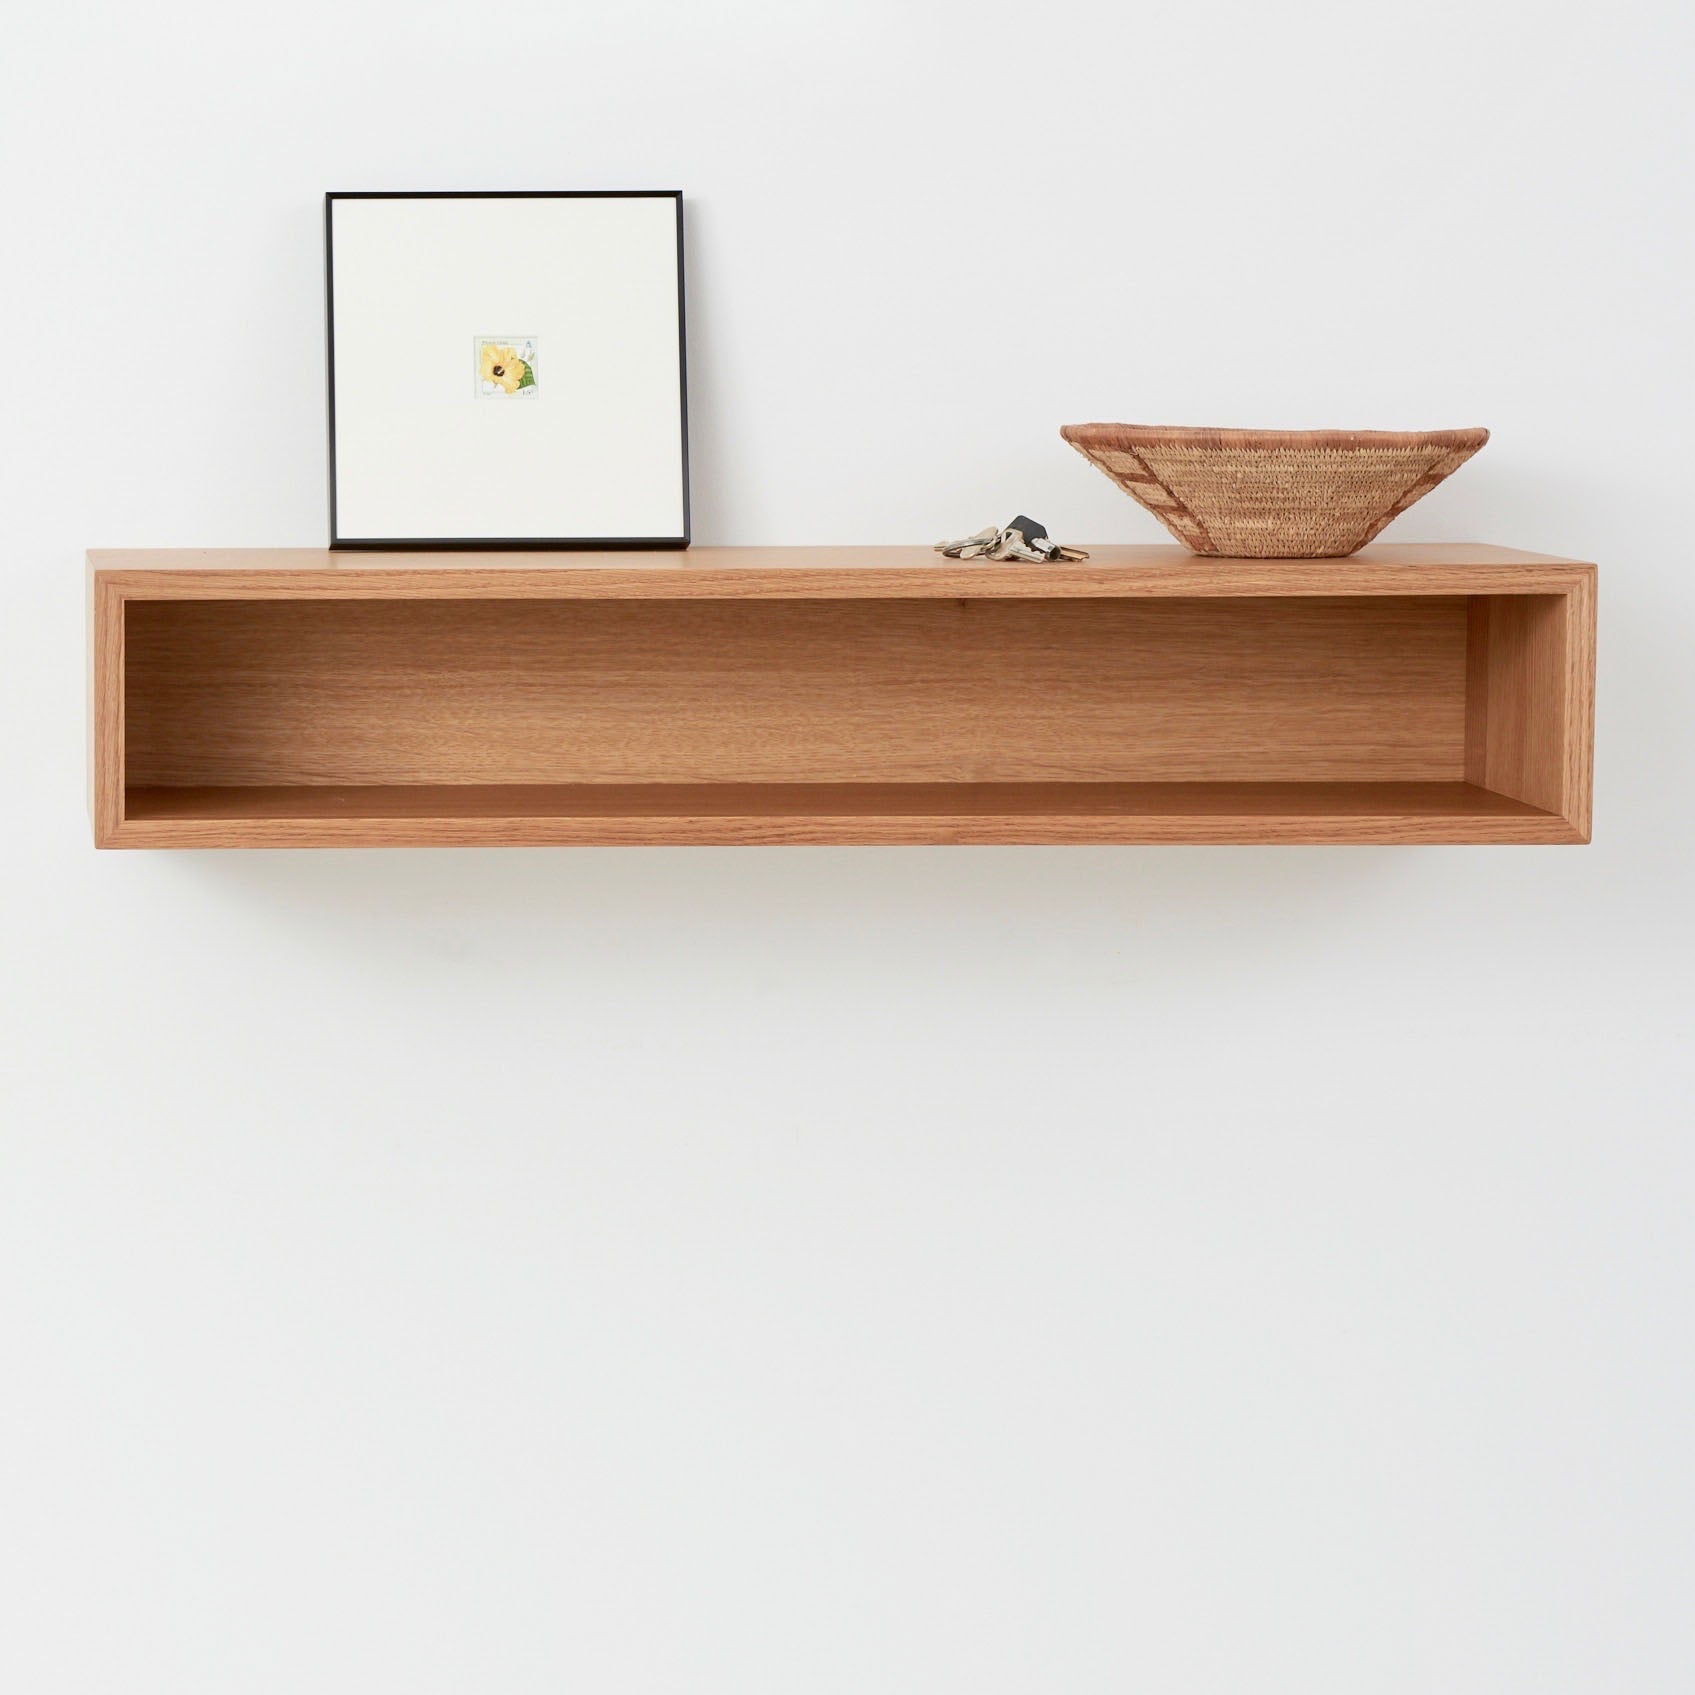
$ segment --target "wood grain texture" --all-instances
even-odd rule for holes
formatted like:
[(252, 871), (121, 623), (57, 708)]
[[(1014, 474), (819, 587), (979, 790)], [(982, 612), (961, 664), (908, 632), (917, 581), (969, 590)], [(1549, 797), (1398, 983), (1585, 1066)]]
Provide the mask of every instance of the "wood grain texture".
[(127, 770), (132, 785), (577, 783), (1460, 780), (1465, 716), (1466, 601), (1440, 597), (1376, 600), (774, 603), (129, 603), (127, 639)]
[(89, 638), (88, 765), (89, 807), (96, 845), (108, 845), (122, 823), (126, 777), (124, 740), (125, 616), (122, 594), (90, 572), (88, 588)]
[(1563, 592), (1588, 566), (1539, 554), (1475, 544), (1379, 544), (1344, 559), (1290, 560), (1199, 558), (1178, 546), (1090, 546), (1090, 559), (1065, 565), (948, 560), (926, 547), (699, 548), (666, 554), (601, 553), (549, 554), (354, 553), (323, 550), (95, 550), (88, 555), (94, 571), (129, 598), (290, 599), (855, 599), (911, 598), (1040, 599), (1155, 597), (1215, 598)]
[(413, 845), (594, 845), (1215, 843), (1244, 844), (1570, 842), (1575, 836), (1563, 819), (1464, 782), (1273, 784), (1260, 783), (800, 784), (311, 787), (133, 790), (119, 845), (187, 847)]
[(1590, 573), (1561, 594), (1475, 598), (1468, 616), (1466, 779), (1565, 817), (1585, 841), (1590, 834), (1595, 632), (1595, 582)]
[(1564, 783), (1562, 803), (1559, 810), (1586, 844), (1592, 837), (1594, 730), (1597, 662), (1598, 609), (1598, 573), (1592, 568), (1577, 578), (1566, 595), (1568, 623), (1563, 734)]
[(958, 565), (923, 549), (721, 549), (682, 555), (367, 555), (313, 551), (90, 554), (90, 792), (97, 844), (119, 846), (303, 846), (701, 842), (1568, 842), (1589, 837), (1596, 569), (1585, 563), (1471, 545), (1371, 548), (1351, 560), (1199, 561), (1177, 548), (1106, 548), (1084, 566)]

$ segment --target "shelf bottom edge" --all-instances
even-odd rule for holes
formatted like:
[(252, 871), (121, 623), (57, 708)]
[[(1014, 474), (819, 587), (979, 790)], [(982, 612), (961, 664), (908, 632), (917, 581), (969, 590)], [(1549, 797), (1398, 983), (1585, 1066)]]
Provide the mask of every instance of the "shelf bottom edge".
[(692, 842), (949, 843), (1228, 841), (1578, 842), (1582, 835), (1560, 815), (1462, 781), (1330, 782), (711, 783), (699, 784), (135, 786), (126, 792), (123, 818), (108, 836), (108, 845), (407, 845)]

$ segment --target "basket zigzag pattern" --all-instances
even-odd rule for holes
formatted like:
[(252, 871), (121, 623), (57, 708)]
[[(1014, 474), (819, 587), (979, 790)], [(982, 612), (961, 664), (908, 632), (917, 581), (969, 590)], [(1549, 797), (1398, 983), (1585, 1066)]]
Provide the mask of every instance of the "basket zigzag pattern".
[(1105, 424), (1063, 426), (1061, 436), (1156, 517), (1185, 547), (1200, 555), (1247, 557), (1333, 557), (1353, 553), (1484, 446), (1489, 433), (1482, 429), (1422, 433), (1187, 429)]

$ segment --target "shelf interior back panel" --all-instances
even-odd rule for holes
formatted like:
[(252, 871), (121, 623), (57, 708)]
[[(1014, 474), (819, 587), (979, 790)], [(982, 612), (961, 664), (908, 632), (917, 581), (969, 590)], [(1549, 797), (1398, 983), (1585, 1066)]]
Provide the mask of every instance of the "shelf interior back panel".
[(129, 789), (390, 785), (1228, 783), (1458, 783), (1465, 777), (1467, 600), (1459, 597), (1234, 600), (512, 601), (493, 600), (131, 601), (125, 606), (125, 780)]

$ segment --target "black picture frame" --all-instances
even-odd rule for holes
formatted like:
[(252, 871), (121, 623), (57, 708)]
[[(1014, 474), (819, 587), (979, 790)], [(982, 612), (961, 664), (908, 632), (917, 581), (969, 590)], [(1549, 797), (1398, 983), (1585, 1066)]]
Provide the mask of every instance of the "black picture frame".
[[(512, 190), (328, 191), (324, 197), (325, 339), (330, 547), (334, 551), (522, 551), (683, 550), (691, 544), (683, 193), (674, 189), (631, 190)], [(673, 536), (511, 537), (343, 537), (339, 529), (336, 388), (334, 236), (334, 209), (336, 202), (369, 200), (532, 199), (666, 199), (675, 201), (676, 267), (682, 533)]]

